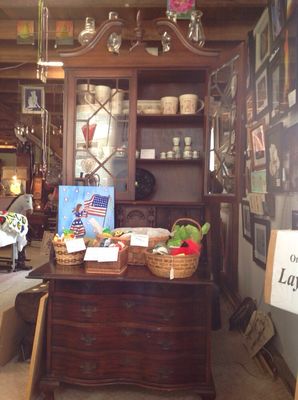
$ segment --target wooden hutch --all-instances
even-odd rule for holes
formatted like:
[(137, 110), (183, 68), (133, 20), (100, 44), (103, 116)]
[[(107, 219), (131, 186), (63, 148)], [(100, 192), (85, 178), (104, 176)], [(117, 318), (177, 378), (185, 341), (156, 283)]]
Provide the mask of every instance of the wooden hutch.
[[(160, 49), (152, 48), (144, 42), (141, 22), (138, 15), (135, 41), (130, 44), (121, 44), (121, 33), (126, 23), (118, 18), (105, 21), (88, 44), (77, 49), (61, 53), (65, 71), (63, 171), (65, 184), (111, 184), (115, 187), (116, 226), (155, 226), (169, 228), (178, 217), (190, 217), (201, 222), (215, 216), (220, 201), (233, 202), (239, 194), (235, 176), (237, 168), (234, 160), (232, 169), (228, 170), (223, 155), (228, 153), (237, 158), (239, 125), (232, 130), (230, 114), (240, 94), (240, 59), (236, 52), (224, 55), (217, 51), (200, 48), (188, 41), (175, 23), (167, 18), (154, 21), (162, 42)], [(47, 356), (46, 375), (41, 384), (49, 400), (54, 398), (53, 391), (59, 382), (64, 382), (92, 386), (115, 383), (136, 384), (145, 387), (167, 390), (192, 389), (198, 392), (204, 400), (215, 398), (210, 361), (210, 342), (212, 285), (211, 274), (202, 278), (199, 271), (190, 279), (171, 281), (154, 277), (145, 267), (129, 267), (126, 274), (119, 278), (88, 276), (82, 269), (58, 267), (51, 263), (30, 273), (29, 277), (50, 280), (47, 325)], [(189, 115), (165, 115), (160, 112), (139, 110), (141, 104), (167, 96), (178, 96), (195, 92), (205, 103), (204, 111)], [(199, 152), (200, 157), (193, 159), (161, 159), (160, 154), (173, 148), (172, 137), (180, 137), (180, 147), (186, 136), (191, 137), (192, 149)], [(113, 96), (120, 93), (123, 100), (121, 112), (113, 113)], [(108, 98), (98, 99), (97, 87), (108, 87), (112, 89)], [(145, 158), (135, 156), (142, 149), (155, 150), (155, 157)], [(209, 247), (209, 258), (212, 262), (211, 252), (218, 249), (217, 243)], [(213, 239), (218, 242), (218, 229), (214, 226)], [(221, 148), (227, 140), (229, 145), (225, 151)], [(208, 101), (208, 94), (214, 97), (212, 103)]]

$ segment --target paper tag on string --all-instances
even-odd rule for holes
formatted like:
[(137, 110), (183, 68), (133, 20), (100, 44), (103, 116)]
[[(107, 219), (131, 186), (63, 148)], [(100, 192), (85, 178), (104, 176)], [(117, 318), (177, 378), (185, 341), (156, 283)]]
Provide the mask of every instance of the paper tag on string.
[(86, 246), (83, 238), (79, 238), (75, 239), (67, 240), (65, 243), (67, 250), (68, 253), (71, 253), (84, 250), (86, 249)]
[(170, 280), (174, 279), (174, 269), (175, 268), (171, 267), (170, 272)]

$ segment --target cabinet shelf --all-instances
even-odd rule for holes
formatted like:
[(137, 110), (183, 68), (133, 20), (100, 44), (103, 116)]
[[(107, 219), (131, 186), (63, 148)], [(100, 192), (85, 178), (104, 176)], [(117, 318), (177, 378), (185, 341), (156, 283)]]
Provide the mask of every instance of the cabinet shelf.
[(175, 114), (171, 115), (157, 114), (137, 114), (137, 117), (138, 121), (143, 122), (151, 121), (150, 122), (154, 121), (159, 122), (180, 122), (178, 121), (185, 122), (198, 122), (202, 123), (204, 119), (204, 115), (201, 113), (197, 113), (199, 114)]
[(203, 162), (202, 158), (194, 159), (186, 159), (180, 158), (182, 159), (178, 159), (172, 158), (174, 159), (136, 159), (136, 163), (139, 164), (145, 164), (143, 163), (150, 164), (154, 164), (158, 163), (165, 164), (200, 164)]

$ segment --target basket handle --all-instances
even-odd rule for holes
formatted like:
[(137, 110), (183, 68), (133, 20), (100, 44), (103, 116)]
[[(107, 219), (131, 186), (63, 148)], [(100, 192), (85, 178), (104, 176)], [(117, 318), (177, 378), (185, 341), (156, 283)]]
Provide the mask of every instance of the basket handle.
[(200, 224), (196, 221), (190, 218), (180, 218), (178, 219), (173, 223), (171, 231), (173, 231), (175, 226), (178, 222), (187, 221), (189, 223), (191, 223), (197, 226), (200, 232), (201, 232), (202, 229)]

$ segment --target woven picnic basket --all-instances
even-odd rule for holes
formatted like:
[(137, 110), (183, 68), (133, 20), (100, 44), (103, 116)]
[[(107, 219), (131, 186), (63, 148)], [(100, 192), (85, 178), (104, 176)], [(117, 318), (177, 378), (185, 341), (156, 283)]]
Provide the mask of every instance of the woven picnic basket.
[(57, 263), (63, 265), (78, 265), (83, 264), (84, 260), (85, 250), (69, 253), (67, 252), (67, 248), (65, 242), (55, 241), (53, 240), (52, 242), (54, 249)]
[[(145, 253), (147, 265), (150, 271), (155, 275), (159, 277), (168, 278), (186, 278), (192, 276), (196, 270), (198, 266), (200, 256), (196, 254), (188, 255), (179, 255), (171, 256), (173, 255), (160, 254), (152, 253), (152, 249), (146, 249)], [(173, 223), (172, 229), (172, 233), (174, 230), (176, 225), (181, 224), (182, 221), (194, 225), (201, 231), (201, 226), (197, 221), (187, 218), (180, 218)]]

